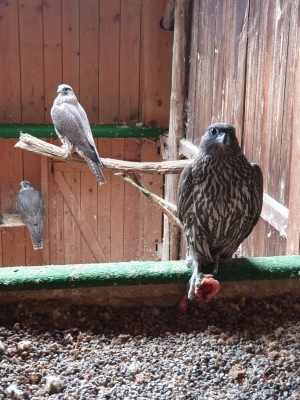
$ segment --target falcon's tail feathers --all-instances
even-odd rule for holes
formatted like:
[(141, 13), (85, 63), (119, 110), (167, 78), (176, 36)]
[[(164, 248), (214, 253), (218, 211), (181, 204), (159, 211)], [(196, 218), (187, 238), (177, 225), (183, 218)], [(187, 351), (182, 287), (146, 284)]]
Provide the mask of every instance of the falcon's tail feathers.
[(101, 164), (98, 163), (85, 156), (84, 157), (91, 171), (95, 177), (97, 181), (100, 185), (106, 183), (106, 181), (100, 166)]
[(32, 243), (34, 250), (39, 250), (43, 248), (43, 243), (42, 238), (39, 240), (37, 241), (31, 234)]

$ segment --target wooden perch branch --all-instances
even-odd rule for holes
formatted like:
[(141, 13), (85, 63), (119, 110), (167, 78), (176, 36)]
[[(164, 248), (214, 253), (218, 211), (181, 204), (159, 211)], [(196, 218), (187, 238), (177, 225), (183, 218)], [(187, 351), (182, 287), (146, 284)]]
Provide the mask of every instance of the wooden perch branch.
[[(151, 162), (133, 162), (118, 160), (107, 158), (102, 158), (104, 168), (111, 169), (128, 173), (139, 173), (162, 174), (179, 174), (186, 165), (190, 164), (193, 160), (179, 160), (173, 161)], [(15, 147), (32, 152), (61, 161), (65, 161), (71, 163), (82, 164), (86, 164), (85, 160), (80, 156), (78, 154), (74, 153), (66, 157), (65, 151), (60, 147), (51, 144), (27, 134), (21, 133), (20, 135), (19, 142), (16, 143)]]
[(173, 204), (154, 194), (146, 189), (142, 184), (136, 175), (134, 174), (127, 176), (121, 173), (116, 173), (115, 175), (130, 183), (135, 187), (141, 191), (146, 197), (156, 205), (156, 207), (163, 211), (164, 214), (171, 220), (180, 228), (183, 229), (183, 226), (177, 216), (177, 207)]

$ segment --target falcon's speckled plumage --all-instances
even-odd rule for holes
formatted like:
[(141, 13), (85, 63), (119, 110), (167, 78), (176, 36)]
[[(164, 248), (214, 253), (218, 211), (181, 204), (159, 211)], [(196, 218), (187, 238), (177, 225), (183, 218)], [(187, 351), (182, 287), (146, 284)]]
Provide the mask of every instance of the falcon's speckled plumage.
[(61, 140), (64, 148), (68, 154), (75, 151), (81, 155), (86, 161), (91, 171), (99, 184), (105, 183), (105, 179), (101, 169), (103, 165), (97, 150), (86, 113), (78, 101), (71, 87), (65, 84), (58, 85), (57, 95), (51, 109), (51, 115), (57, 135)]
[(20, 183), (21, 189), (17, 196), (17, 208), (20, 213), (21, 217), (29, 231), (31, 236), (33, 247), (36, 250), (43, 248), (42, 237), (42, 232), (44, 220), (44, 203), (40, 193), (31, 186), (30, 182), (25, 180)]
[(258, 221), (261, 212), (263, 200), (263, 179), (261, 169), (257, 164), (249, 163), (240, 148), (233, 126), (222, 123), (218, 123), (209, 126), (201, 141), (198, 155), (193, 163), (185, 167), (180, 178), (178, 190), (178, 207), (179, 219), (183, 222), (189, 255), (186, 263), (194, 269), (189, 292), (189, 299), (194, 298), (195, 288), (201, 280), (201, 264), (214, 263), (214, 272), (217, 273), (218, 260), (231, 258), (233, 254), (241, 243), (251, 232)]

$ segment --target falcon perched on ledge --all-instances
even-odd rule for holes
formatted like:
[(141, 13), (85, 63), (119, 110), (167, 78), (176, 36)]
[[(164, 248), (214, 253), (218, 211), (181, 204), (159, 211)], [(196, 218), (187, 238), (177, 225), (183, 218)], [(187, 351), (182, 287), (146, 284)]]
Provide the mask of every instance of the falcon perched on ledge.
[(233, 126), (223, 123), (217, 123), (209, 126), (201, 141), (198, 155), (194, 162), (184, 168), (180, 178), (178, 190), (178, 208), (179, 218), (183, 224), (187, 243), (188, 252), (187, 265), (194, 268), (189, 287), (188, 299), (199, 299), (199, 293), (204, 277), (201, 271), (201, 264), (214, 264), (214, 274), (217, 273), (219, 260), (231, 258), (233, 254), (241, 243), (251, 232), (259, 219), (263, 201), (263, 178), (261, 170), (257, 164), (249, 163), (240, 148)]
[(105, 183), (105, 179), (101, 169), (103, 165), (98, 153), (92, 134), (87, 116), (83, 108), (78, 101), (71, 87), (65, 84), (58, 85), (57, 95), (51, 109), (51, 117), (53, 121), (56, 132), (62, 143), (67, 155), (75, 151), (85, 159), (91, 171), (99, 184)]
[(25, 180), (20, 182), (21, 189), (18, 194), (16, 202), (17, 204), (17, 208), (20, 213), (22, 219), (28, 229), (30, 233), (34, 250), (38, 250), (43, 248), (42, 237), (42, 232), (44, 220), (44, 203), (42, 198), (39, 192), (33, 188), (30, 182)]

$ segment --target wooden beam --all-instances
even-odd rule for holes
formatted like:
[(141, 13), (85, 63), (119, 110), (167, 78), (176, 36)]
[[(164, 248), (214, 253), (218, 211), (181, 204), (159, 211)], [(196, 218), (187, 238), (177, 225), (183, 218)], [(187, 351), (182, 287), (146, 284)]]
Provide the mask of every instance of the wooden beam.
[(168, 0), (166, 5), (164, 15), (162, 19), (161, 24), (162, 28), (166, 30), (174, 30), (174, 16), (175, 0)]
[(287, 238), (287, 228), (288, 224), (289, 210), (265, 193), (264, 192), (263, 199), (263, 206), (262, 210), (261, 217), (271, 225), (277, 230), (278, 230), (281, 236)]
[(19, 214), (3, 214), (3, 222), (0, 226), (0, 229), (11, 228), (20, 227), (24, 227), (25, 225)]
[[(287, 230), (288, 222), (289, 210), (265, 193), (264, 192), (263, 201), (263, 206), (261, 216), (264, 220), (271, 224), (275, 229), (279, 231), (281, 236), (287, 237)], [(180, 155), (190, 158), (195, 158), (198, 153), (198, 147), (184, 139), (181, 139), (179, 147), (179, 151)], [(300, 175), (299, 178), (300, 181)]]
[[(185, 107), (188, 89), (188, 70), (189, 58), (190, 36), (190, 22), (191, 0), (175, 0), (174, 23), (174, 36), (173, 47), (172, 70), (172, 82), (171, 91), (170, 112), (168, 158), (170, 160), (175, 160), (179, 159), (179, 141), (184, 137), (185, 121)], [(178, 227), (164, 215), (164, 236), (162, 256), (162, 260), (174, 260), (178, 258), (179, 254), (179, 234)], [(177, 191), (179, 176), (166, 176), (165, 181), (165, 198), (169, 203), (177, 204)]]
[(62, 193), (64, 198), (67, 203), (85, 238), (90, 247), (90, 248), (96, 259), (98, 263), (107, 261), (105, 256), (90, 227), (86, 221), (74, 196), (72, 192), (66, 182), (61, 172), (57, 170), (54, 174), (54, 177)]

